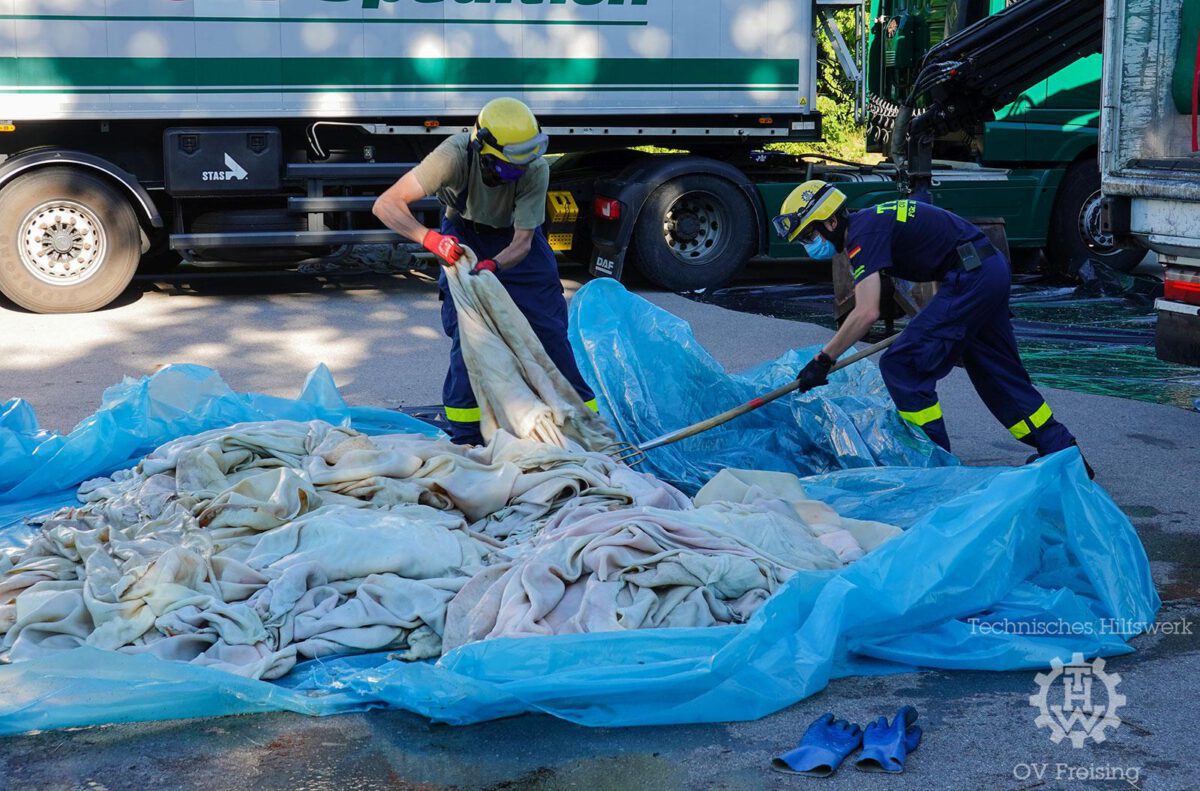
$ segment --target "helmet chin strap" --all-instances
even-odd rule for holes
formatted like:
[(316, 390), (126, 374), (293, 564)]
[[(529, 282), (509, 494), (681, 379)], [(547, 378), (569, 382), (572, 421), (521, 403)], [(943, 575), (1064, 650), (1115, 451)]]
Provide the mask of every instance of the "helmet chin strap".
[(824, 222), (821, 223), (818, 232), (827, 239), (834, 244), (835, 248), (841, 253), (844, 249), (847, 224), (847, 214), (843, 211), (838, 211), (834, 216), (837, 220), (837, 227), (831, 231), (825, 226)]
[(482, 152), (482, 147), (476, 143), (474, 144), (474, 155), (480, 171), (481, 178), (484, 184), (489, 187), (497, 187), (504, 183), (493, 167), (488, 167), (483, 158), (485, 156)]

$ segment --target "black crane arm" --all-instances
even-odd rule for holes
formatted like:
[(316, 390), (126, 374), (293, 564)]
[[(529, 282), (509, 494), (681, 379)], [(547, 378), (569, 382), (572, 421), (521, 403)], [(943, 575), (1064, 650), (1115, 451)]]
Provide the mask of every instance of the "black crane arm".
[[(1015, 4), (960, 31), (929, 50), (909, 96), (900, 110), (893, 132), (891, 154), (901, 176), (901, 190), (906, 193), (928, 184), (932, 163), (933, 140), (937, 137), (991, 118), (994, 111), (1013, 101), (1021, 92), (1078, 59), (1100, 51), (1103, 31), (1103, 3), (1099, 0), (1019, 0)], [(925, 98), (925, 112), (917, 116), (917, 105)]]

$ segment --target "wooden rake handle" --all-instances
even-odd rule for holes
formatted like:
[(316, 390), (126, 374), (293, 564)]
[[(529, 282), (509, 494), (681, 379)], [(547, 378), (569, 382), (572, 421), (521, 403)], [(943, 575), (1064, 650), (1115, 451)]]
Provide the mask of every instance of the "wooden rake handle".
[[(799, 381), (794, 381), (713, 417), (664, 435), (637, 446), (639, 450), (646, 451), (685, 439), (724, 424), (740, 416), (757, 409), (798, 389), (800, 385)], [(886, 349), (899, 337), (898, 333), (838, 361), (830, 368), (830, 374)]]

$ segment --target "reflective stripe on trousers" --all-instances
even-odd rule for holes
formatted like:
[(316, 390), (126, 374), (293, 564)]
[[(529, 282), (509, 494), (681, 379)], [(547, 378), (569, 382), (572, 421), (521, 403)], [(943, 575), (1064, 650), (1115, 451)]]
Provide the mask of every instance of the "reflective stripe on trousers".
[(1047, 403), (1044, 402), (1033, 414), (1010, 427), (1009, 430), (1013, 437), (1019, 440), (1024, 438), (1031, 434), (1032, 430), (1040, 428), (1054, 415)]
[(445, 415), (449, 421), (461, 423), (478, 423), (481, 419), (481, 412), (478, 407), (468, 408), (460, 408), (444, 406)]
[[(481, 419), (481, 412), (478, 407), (470, 408), (460, 408), (444, 406), (444, 411), (446, 416), (449, 421), (457, 423), (478, 423)], [(591, 399), (584, 404), (594, 412), (599, 412), (598, 405), (596, 399)]]
[(931, 406), (921, 410), (913, 412), (899, 411), (899, 415), (905, 420), (919, 427), (936, 420), (942, 419), (943, 415), (940, 402), (936, 402)]

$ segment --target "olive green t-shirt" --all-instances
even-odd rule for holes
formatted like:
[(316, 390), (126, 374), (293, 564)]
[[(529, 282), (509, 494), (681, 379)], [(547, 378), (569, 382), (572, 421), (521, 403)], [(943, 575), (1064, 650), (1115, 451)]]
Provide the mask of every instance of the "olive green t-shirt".
[(542, 158), (537, 159), (517, 182), (490, 187), (483, 182), (478, 161), (468, 169), (470, 134), (464, 132), (448, 137), (412, 171), (427, 195), (436, 195), (452, 218), (456, 213), (454, 207), (470, 172), (471, 182), (464, 214), (466, 219), (486, 225), (503, 228), (511, 226), (523, 230), (533, 230), (545, 222), (545, 208), (549, 179), (549, 164)]

